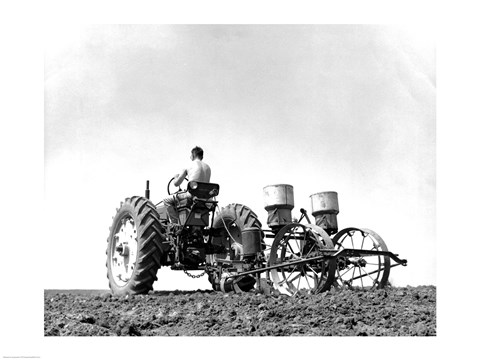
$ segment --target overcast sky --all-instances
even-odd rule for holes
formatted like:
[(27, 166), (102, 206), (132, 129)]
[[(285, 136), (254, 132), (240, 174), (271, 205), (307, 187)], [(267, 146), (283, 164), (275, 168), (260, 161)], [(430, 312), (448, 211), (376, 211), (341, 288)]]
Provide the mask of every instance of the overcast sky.
[[(433, 40), (408, 28), (386, 26), (346, 25), (142, 26), (105, 25), (53, 31), (45, 52), (45, 200), (47, 213), (56, 211), (55, 227), (49, 234), (47, 247), (61, 248), (66, 256), (56, 252), (47, 253), (45, 288), (107, 288), (105, 261), (106, 239), (116, 207), (126, 197), (144, 194), (145, 180), (150, 180), (151, 196), (155, 204), (165, 196), (167, 181), (188, 163), (191, 148), (197, 145), (204, 148), (206, 161), (212, 168), (212, 181), (220, 184), (220, 206), (235, 202), (252, 207), (266, 228), (266, 212), (263, 208), (262, 188), (267, 185), (285, 183), (294, 186), (295, 202), (294, 216), (298, 216), (301, 206), (311, 212), (309, 195), (323, 191), (337, 191), (339, 195), (339, 229), (351, 226), (371, 228), (382, 236), (390, 250), (409, 260), (409, 266), (393, 268), (390, 278), (395, 285), (436, 284), (435, 187), (435, 98), (436, 88), (435, 49)], [(155, 289), (195, 289), (209, 286), (207, 280), (190, 280), (182, 273), (173, 274), (169, 269), (161, 273)], [(69, 267), (69, 273), (54, 271), (60, 267)]]

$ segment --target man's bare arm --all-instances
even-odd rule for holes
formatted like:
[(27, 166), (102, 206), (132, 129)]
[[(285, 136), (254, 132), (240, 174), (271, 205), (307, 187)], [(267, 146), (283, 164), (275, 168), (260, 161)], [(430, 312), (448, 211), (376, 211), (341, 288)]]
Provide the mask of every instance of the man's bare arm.
[(175, 186), (179, 187), (185, 178), (187, 174), (187, 169), (185, 169), (179, 174), (175, 175), (175, 179), (173, 183), (174, 185)]

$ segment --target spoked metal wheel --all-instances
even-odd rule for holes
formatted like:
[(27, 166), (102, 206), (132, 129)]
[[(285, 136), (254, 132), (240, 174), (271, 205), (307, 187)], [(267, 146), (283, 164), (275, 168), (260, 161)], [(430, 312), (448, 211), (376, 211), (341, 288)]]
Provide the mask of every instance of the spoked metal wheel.
[(112, 280), (120, 287), (125, 286), (131, 278), (134, 270), (137, 258), (137, 231), (134, 220), (131, 216), (125, 216), (120, 223), (120, 227), (114, 237), (113, 251), (110, 253), (111, 271), (113, 276)]
[(284, 264), (280, 268), (271, 270), (270, 275), (276, 289), (282, 293), (293, 296), (299, 292), (304, 292), (313, 294), (328, 290), (333, 282), (335, 277), (336, 263), (334, 259), (328, 260), (324, 258), (310, 261), (311, 262), (301, 262), (303, 260), (324, 255), (321, 250), (329, 249), (333, 249), (333, 244), (327, 233), (322, 229), (316, 225), (294, 223), (284, 226), (277, 234), (272, 245), (269, 261), (269, 266)]
[[(341, 287), (370, 289), (386, 287), (390, 271), (390, 257), (382, 255), (362, 255), (360, 256), (353, 256), (339, 257), (337, 260), (337, 270), (334, 285)], [(380, 236), (373, 231), (368, 229), (352, 228), (346, 228), (337, 233), (334, 237), (333, 241), (337, 250), (344, 249), (353, 249), (377, 251), (388, 251), (387, 246)]]

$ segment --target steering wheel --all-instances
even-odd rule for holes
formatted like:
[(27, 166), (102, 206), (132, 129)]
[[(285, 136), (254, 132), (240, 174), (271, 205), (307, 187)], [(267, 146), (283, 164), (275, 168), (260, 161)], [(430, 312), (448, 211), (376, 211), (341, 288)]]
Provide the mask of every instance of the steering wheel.
[[(170, 195), (174, 194), (170, 191), (170, 187), (172, 183), (175, 178), (176, 177), (172, 177), (172, 179), (168, 182), (167, 189), (168, 194)], [(178, 189), (175, 193), (182, 191), (181, 187), (179, 186), (178, 185)], [(187, 181), (188, 184), (188, 180), (189, 181), (187, 177), (186, 177), (183, 179)]]

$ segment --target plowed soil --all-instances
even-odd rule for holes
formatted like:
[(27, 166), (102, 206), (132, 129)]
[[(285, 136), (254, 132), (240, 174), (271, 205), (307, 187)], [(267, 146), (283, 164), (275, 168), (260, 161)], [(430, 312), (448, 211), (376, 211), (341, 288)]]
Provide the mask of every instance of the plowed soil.
[(436, 288), (432, 286), (419, 286), (370, 291), (362, 290), (333, 290), (314, 296), (303, 294), (292, 297), (281, 295), (266, 295), (253, 292), (238, 294), (199, 290), (195, 291), (152, 292), (148, 294), (120, 298), (111, 296), (108, 291), (61, 291), (45, 290), (44, 303), (44, 336), (51, 336), (436, 336)]

